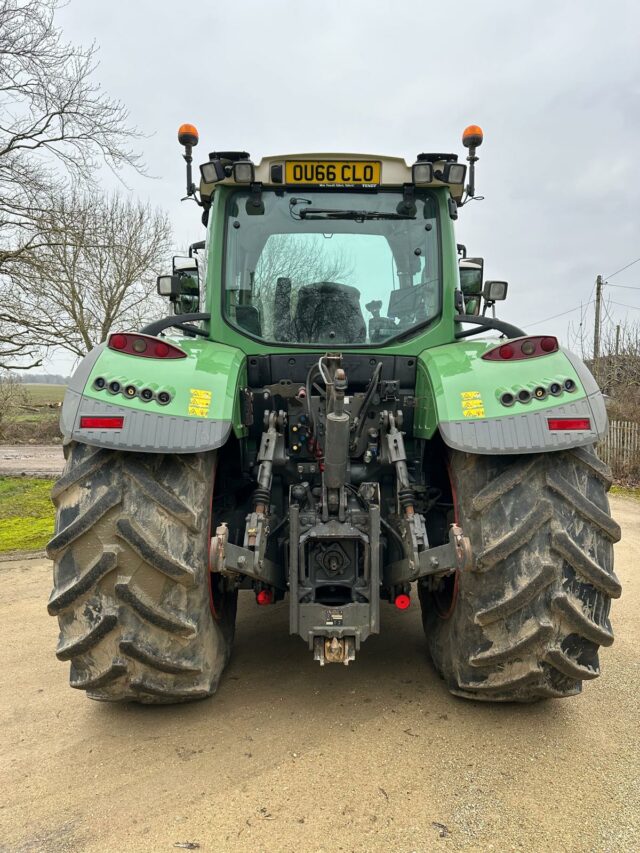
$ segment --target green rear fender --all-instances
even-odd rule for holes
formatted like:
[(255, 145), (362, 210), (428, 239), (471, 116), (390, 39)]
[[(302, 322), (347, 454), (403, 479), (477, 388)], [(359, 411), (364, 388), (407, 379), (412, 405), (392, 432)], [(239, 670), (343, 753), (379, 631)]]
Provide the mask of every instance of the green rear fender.
[[(462, 341), (422, 351), (418, 359), (415, 430), (418, 437), (430, 439), (438, 429), (448, 447), (473, 453), (488, 454), (536, 453), (592, 444), (606, 434), (607, 418), (603, 397), (587, 367), (575, 354), (563, 349), (540, 357), (510, 361), (490, 361), (482, 359), (482, 355), (497, 345), (495, 341)], [(500, 399), (506, 391), (516, 398), (512, 406), (504, 406)], [(522, 390), (530, 394), (529, 402), (521, 402), (517, 396)], [(557, 382), (562, 389), (556, 396), (548, 390)], [(537, 388), (545, 389), (545, 395), (540, 399), (534, 396)]]
[[(246, 358), (239, 349), (200, 338), (165, 338), (186, 353), (186, 358), (148, 358), (130, 355), (108, 349), (104, 343), (90, 352), (80, 364), (69, 385), (62, 408), (61, 429), (65, 437), (92, 445), (132, 451), (186, 453), (210, 450), (223, 445), (233, 430), (239, 438), (244, 434), (239, 407), (239, 390), (246, 382)], [(115, 428), (99, 421), (89, 428), (83, 418), (122, 418), (122, 425)], [(120, 391), (114, 393), (108, 389), (112, 382), (119, 383)], [(135, 394), (127, 396), (125, 388), (135, 388)], [(142, 395), (143, 390), (152, 395), (148, 402)]]

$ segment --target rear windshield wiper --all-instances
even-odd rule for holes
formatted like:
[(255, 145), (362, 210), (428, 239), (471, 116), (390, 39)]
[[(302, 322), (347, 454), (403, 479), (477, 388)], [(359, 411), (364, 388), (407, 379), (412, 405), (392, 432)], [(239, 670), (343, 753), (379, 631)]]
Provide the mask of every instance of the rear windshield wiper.
[(305, 207), (300, 210), (298, 214), (301, 219), (314, 220), (352, 220), (358, 222), (363, 222), (367, 220), (414, 220), (416, 216), (391, 212), (359, 210), (326, 209)]

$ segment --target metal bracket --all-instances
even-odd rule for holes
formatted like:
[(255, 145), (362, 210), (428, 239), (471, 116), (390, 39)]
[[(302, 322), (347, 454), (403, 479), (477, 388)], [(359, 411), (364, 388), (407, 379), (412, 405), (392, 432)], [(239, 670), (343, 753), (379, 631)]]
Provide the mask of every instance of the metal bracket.
[(283, 379), (276, 383), (265, 385), (262, 389), (264, 393), (268, 393), (271, 397), (278, 396), (284, 399), (297, 399), (303, 385), (301, 382), (295, 383), (287, 379)]
[(260, 558), (259, 552), (228, 542), (229, 531), (226, 522), (216, 528), (216, 533), (211, 543), (210, 554), (211, 570), (229, 576), (243, 575), (260, 582), (284, 590), (286, 586), (284, 574), (280, 566), (266, 558)]
[(253, 394), (249, 388), (243, 388), (240, 392), (240, 401), (241, 419), (243, 426), (249, 427), (253, 425), (254, 420), (253, 403)]
[(262, 198), (262, 182), (254, 182), (249, 185), (250, 195), (246, 202), (245, 208), (248, 215), (263, 215), (265, 210)]
[(394, 586), (417, 580), (422, 577), (432, 575), (449, 574), (457, 570), (462, 571), (473, 570), (473, 554), (470, 542), (459, 525), (453, 524), (449, 531), (449, 540), (447, 544), (419, 551), (417, 565), (407, 559), (400, 560), (385, 568), (385, 580), (389, 585)]

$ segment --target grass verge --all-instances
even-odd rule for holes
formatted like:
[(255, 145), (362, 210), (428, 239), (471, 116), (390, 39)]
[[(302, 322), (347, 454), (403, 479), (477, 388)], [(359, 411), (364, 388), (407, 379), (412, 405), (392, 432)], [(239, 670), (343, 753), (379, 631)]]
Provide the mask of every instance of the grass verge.
[(618, 496), (631, 498), (640, 501), (640, 486), (633, 486), (613, 485), (610, 493)]
[(49, 497), (54, 479), (16, 478), (0, 478), (0, 554), (15, 551), (42, 550), (52, 535), (54, 528), (54, 508)]

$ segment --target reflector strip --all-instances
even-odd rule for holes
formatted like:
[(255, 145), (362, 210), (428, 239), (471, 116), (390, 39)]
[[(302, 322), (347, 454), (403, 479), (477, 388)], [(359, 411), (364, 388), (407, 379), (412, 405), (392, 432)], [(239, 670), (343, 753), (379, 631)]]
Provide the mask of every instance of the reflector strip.
[(548, 428), (553, 431), (560, 430), (591, 430), (590, 419), (586, 418), (548, 418)]
[(87, 429), (123, 429), (124, 417), (122, 416), (81, 416), (80, 421), (80, 428)]

